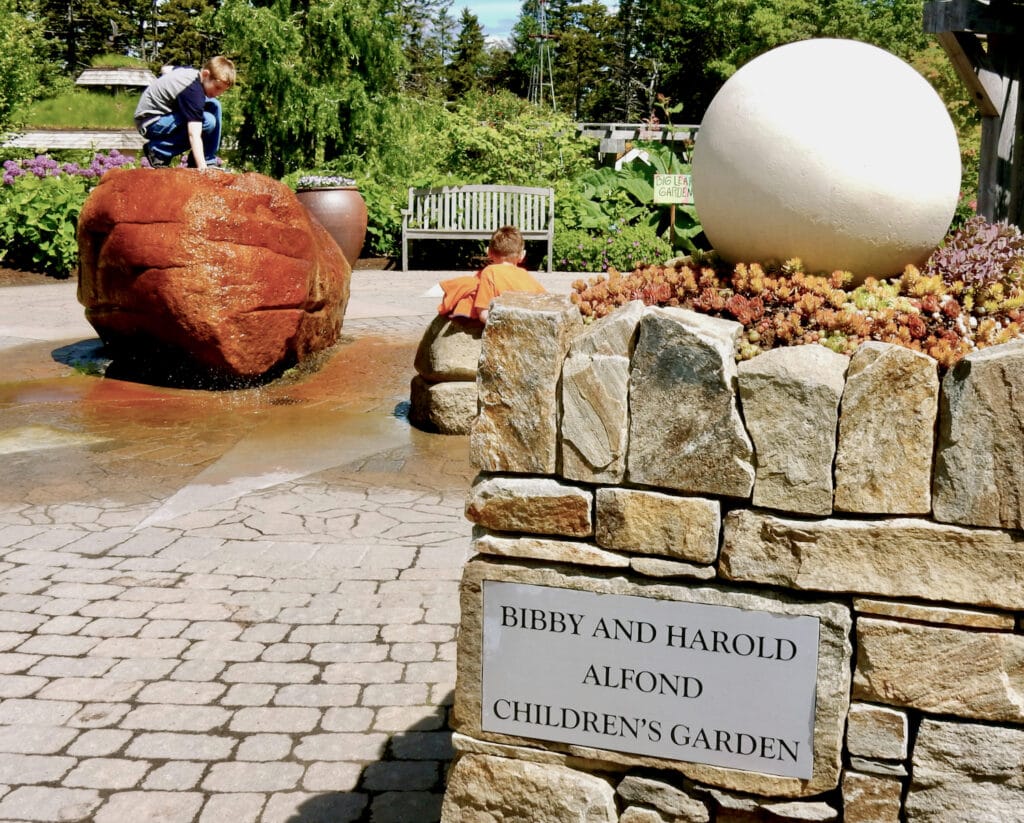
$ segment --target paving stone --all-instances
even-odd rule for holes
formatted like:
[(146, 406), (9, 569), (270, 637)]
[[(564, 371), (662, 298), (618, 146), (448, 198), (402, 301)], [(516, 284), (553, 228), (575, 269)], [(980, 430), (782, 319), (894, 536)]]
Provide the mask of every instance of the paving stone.
[(81, 629), (80, 633), (87, 636), (108, 637), (126, 637), (138, 634), (147, 621), (141, 618), (106, 617), (95, 619)]
[(365, 706), (390, 706), (421, 705), (426, 701), (428, 688), (423, 684), (413, 683), (368, 684), (363, 690), (361, 702)]
[(428, 823), (440, 820), (441, 807), (443, 798), (441, 792), (420, 792), (403, 791), (399, 792), (386, 792), (376, 796), (372, 800), (371, 812), (373, 823), (405, 823), (412, 820)]
[(89, 634), (81, 631), (91, 622), (90, 618), (73, 615), (61, 615), (53, 617), (36, 630), (40, 634), (56, 634), (69, 635), (78, 633)]
[(319, 673), (318, 667), (311, 664), (297, 663), (273, 663), (253, 662), (231, 664), (224, 673), (222, 678), (225, 682), (272, 683), (290, 684), (297, 683), (307, 683), (313, 680)]
[[(369, 802), (368, 797), (364, 794), (354, 792), (321, 794), (294, 792), (273, 794), (268, 800), (260, 823), (287, 823), (300, 820), (304, 823), (356, 823), (362, 819)], [(410, 818), (404, 823), (428, 823), (428, 821)]]
[(46, 678), (26, 675), (1, 675), (0, 680), (0, 698), (17, 698), (26, 697), (38, 691), (48, 682)]
[(248, 734), (241, 740), (235, 754), (236, 760), (241, 761), (277, 761), (286, 759), (292, 748), (292, 738), (285, 734)]
[(0, 674), (12, 674), (23, 672), (39, 662), (42, 658), (38, 655), (30, 655), (11, 652), (0, 654)]
[(228, 621), (194, 621), (189, 624), (187, 629), (182, 632), (182, 636), (194, 640), (235, 640), (244, 631), (244, 627), (236, 623)]
[(141, 706), (132, 710), (122, 722), (122, 728), (158, 731), (208, 731), (222, 726), (232, 714), (223, 708), (210, 706), (160, 705), (154, 704)]
[(188, 640), (177, 638), (111, 638), (99, 642), (92, 648), (92, 653), (102, 657), (139, 659), (144, 658), (155, 658), (159, 659), (178, 658), (189, 644)]
[(139, 638), (171, 638), (178, 637), (189, 625), (188, 621), (182, 620), (154, 620), (148, 622), (142, 627), (138, 633)]
[(150, 768), (148, 761), (113, 758), (92, 758), (83, 760), (67, 775), (63, 778), (62, 785), (73, 787), (104, 789), (122, 789), (134, 786)]
[(261, 660), (269, 662), (289, 662), (305, 660), (310, 655), (311, 645), (300, 643), (276, 643), (265, 648), (261, 656)]
[(310, 706), (327, 707), (350, 706), (354, 705), (359, 695), (359, 687), (355, 685), (311, 685), (294, 685), (282, 686), (278, 691), (273, 701), (275, 705), (284, 706)]
[(274, 685), (258, 683), (254, 684), (240, 683), (231, 686), (220, 701), (223, 706), (256, 706), (267, 705), (274, 698), (278, 688)]
[(170, 761), (158, 767), (149, 773), (143, 784), (143, 789), (152, 790), (182, 791), (195, 788), (199, 782), (208, 764), (189, 761)]
[(233, 793), (211, 795), (204, 806), (198, 823), (224, 823), (229, 820), (233, 823), (256, 823), (265, 804), (265, 795), (255, 793)]
[(228, 737), (220, 737), (210, 734), (162, 733), (144, 733), (136, 736), (127, 747), (125, 756), (134, 757), (176, 760), (202, 760), (207, 761), (226, 759), (235, 747), (236, 740)]
[(277, 643), (283, 640), (288, 634), (290, 627), (284, 624), (274, 623), (263, 623), (249, 626), (240, 634), (239, 639), (243, 641), (261, 642), (266, 644)]
[(84, 706), (68, 720), (68, 726), (83, 728), (94, 728), (108, 726), (119, 723), (131, 708), (130, 704), (124, 703), (113, 704), (109, 703), (89, 703)]
[(353, 732), (369, 730), (373, 726), (374, 711), (368, 708), (360, 707), (358, 708), (331, 708), (326, 711), (322, 720), (322, 727), (328, 731)]
[(213, 764), (202, 784), (203, 790), (212, 791), (266, 792), (282, 791), (293, 788), (297, 785), (304, 771), (304, 766), (294, 763), (223, 762)]
[(350, 763), (314, 763), (308, 767), (303, 778), (302, 787), (310, 791), (335, 792), (342, 792), (351, 791), (357, 788), (364, 768), (360, 764)]
[(199, 793), (180, 792), (134, 791), (113, 794), (96, 814), (92, 823), (125, 823), (125, 821), (149, 821), (163, 823), (191, 823), (203, 803), (203, 795)]
[(129, 731), (114, 729), (90, 729), (80, 733), (67, 750), (67, 754), (78, 757), (94, 757), (111, 755), (120, 750), (133, 734)]
[(38, 754), (54, 754), (62, 749), (79, 734), (78, 730), (59, 726), (25, 725), (11, 725), (9, 726), (0, 726), (0, 752), (5, 753)]
[[(82, 606), (73, 610), (85, 616), (99, 618), (114, 618), (131, 619), (140, 618), (147, 614), (156, 604), (151, 602), (119, 599), (104, 601), (82, 601)], [(130, 590), (125, 594), (132, 594)]]
[(158, 681), (150, 683), (143, 688), (135, 698), (139, 703), (162, 703), (196, 705), (213, 703), (224, 693), (227, 688), (224, 684), (188, 681)]
[(64, 821), (91, 820), (90, 816), (92, 812), (101, 802), (99, 793), (92, 790), (79, 790), (56, 787), (30, 786), (20, 786), (0, 799), (0, 818), (18, 821)]
[(88, 702), (120, 702), (129, 700), (144, 686), (142, 681), (113, 680), (100, 678), (67, 677), (55, 680), (39, 691), (36, 696), (48, 700), (58, 700)]
[(378, 662), (386, 659), (388, 655), (388, 646), (377, 643), (321, 643), (313, 646), (310, 652), (310, 660), (317, 662)]
[(110, 669), (106, 676), (111, 679), (136, 680), (158, 680), (165, 677), (178, 667), (179, 660), (152, 659), (124, 660), (119, 662)]
[(47, 701), (23, 699), (8, 699), (0, 703), (0, 725), (30, 725), (59, 726), (63, 725), (81, 708), (81, 704), (75, 702), (52, 700)]
[(29, 638), (19, 645), (17, 651), (24, 653), (76, 657), (85, 654), (102, 642), (99, 638), (94, 638), (75, 636), (49, 635), (38, 635)]
[(318, 725), (321, 713), (317, 708), (295, 707), (247, 707), (237, 711), (231, 721), (229, 727), (232, 731), (249, 732), (271, 732), (300, 733), (310, 731)]
[(373, 792), (386, 791), (413, 791), (431, 789), (438, 781), (438, 767), (435, 761), (415, 761), (409, 762), (391, 761), (367, 764), (363, 774), (362, 788)]
[(199, 640), (194, 642), (182, 656), (186, 659), (196, 659), (222, 661), (251, 661), (256, 659), (264, 652), (264, 645), (260, 643), (225, 640)]
[(21, 754), (6, 754), (0, 757), (0, 784), (20, 784), (47, 783), (59, 780), (75, 765), (76, 760), (70, 757)]
[(449, 761), (454, 757), (454, 749), (452, 743), (452, 735), (449, 730), (428, 732), (414, 731), (408, 731), (395, 734), (390, 741), (390, 749), (393, 756), (402, 760), (426, 760)]
[(58, 656), (42, 657), (30, 670), (28, 674), (51, 678), (74, 677), (98, 677), (103, 675), (115, 665), (115, 660), (96, 657), (74, 658)]
[(383, 755), (387, 742), (387, 735), (368, 733), (360, 734), (336, 734), (316, 734), (304, 736), (293, 752), (294, 756), (301, 760), (326, 761), (374, 761)]
[(395, 662), (382, 662), (378, 663), (334, 663), (327, 665), (322, 674), (322, 680), (327, 683), (368, 683), (393, 682), (400, 679), (403, 671), (403, 665)]

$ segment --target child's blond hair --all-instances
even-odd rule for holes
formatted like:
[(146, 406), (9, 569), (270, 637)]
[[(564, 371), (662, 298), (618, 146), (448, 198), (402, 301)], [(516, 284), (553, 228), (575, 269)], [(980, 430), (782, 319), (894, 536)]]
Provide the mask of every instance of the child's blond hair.
[(205, 62), (202, 68), (208, 72), (210, 79), (230, 87), (234, 85), (236, 81), (236, 70), (234, 64), (229, 58), (219, 55), (210, 58)]
[(488, 252), (489, 256), (496, 259), (517, 262), (521, 259), (525, 248), (524, 238), (516, 226), (505, 226), (496, 230), (489, 241)]

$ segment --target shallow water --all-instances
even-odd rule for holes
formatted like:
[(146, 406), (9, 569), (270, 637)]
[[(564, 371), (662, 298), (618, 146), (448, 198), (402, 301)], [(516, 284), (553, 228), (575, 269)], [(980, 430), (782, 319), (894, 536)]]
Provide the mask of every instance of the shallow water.
[(405, 416), (416, 339), (346, 338), (312, 365), (300, 367), (261, 387), (213, 391), (159, 386), (101, 375), (108, 365), (96, 340), (26, 346), (4, 350), (0, 392), (0, 460), (5, 478), (0, 485), (0, 503), (45, 505), (70, 501), (133, 504), (160, 501), (146, 523), (170, 519), (184, 511), (297, 478), (325, 472), (359, 476), (362, 482), (411, 487), (464, 488), (470, 476), (466, 438), (423, 433), (410, 426)]

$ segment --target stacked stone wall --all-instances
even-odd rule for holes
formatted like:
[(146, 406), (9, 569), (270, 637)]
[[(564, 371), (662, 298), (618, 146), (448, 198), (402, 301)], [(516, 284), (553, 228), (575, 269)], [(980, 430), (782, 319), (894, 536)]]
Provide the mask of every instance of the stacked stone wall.
[[(457, 758), (450, 773), (442, 820), (619, 823), (833, 820), (861, 823), (1024, 820), (1024, 458), (1024, 341), (973, 353), (941, 378), (935, 360), (907, 348), (867, 342), (849, 359), (817, 345), (778, 349), (737, 365), (734, 354), (740, 324), (673, 308), (646, 308), (636, 302), (587, 327), (566, 296), (508, 294), (494, 302), (476, 375), (480, 410), (470, 430), (471, 459), (480, 472), (466, 500), (476, 555), (465, 567), (454, 723)], [(482, 729), (483, 584), (488, 580), (817, 617), (820, 621), (812, 777), (795, 778), (490, 732)]]

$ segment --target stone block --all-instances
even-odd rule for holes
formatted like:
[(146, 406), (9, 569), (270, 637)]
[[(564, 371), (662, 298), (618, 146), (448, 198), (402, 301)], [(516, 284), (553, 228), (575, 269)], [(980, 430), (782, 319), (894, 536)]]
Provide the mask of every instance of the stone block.
[(422, 429), (450, 435), (465, 435), (469, 433), (478, 409), (476, 382), (440, 382), (432, 383), (418, 375), (411, 380), (409, 418), (411, 423)]
[(971, 353), (945, 375), (942, 387), (939, 439), (935, 463), (934, 486), (934, 516), (938, 520), (957, 524), (1024, 529), (1024, 440), (1020, 437), (1024, 426), (1024, 406), (1018, 401), (1024, 385), (1024, 340), (1018, 340)]
[(860, 700), (918, 709), (925, 712), (995, 722), (1024, 723), (1024, 636), (1006, 633), (971, 631), (860, 618), (857, 622), (857, 662), (854, 675), (854, 697)]
[(983, 821), (991, 823), (1020, 820), (1024, 802), (1024, 729), (941, 721), (925, 718), (919, 730), (913, 755), (913, 777), (906, 800), (906, 823), (943, 823), (957, 821)]
[(909, 726), (906, 712), (885, 707), (862, 703), (851, 704), (847, 726), (847, 749), (851, 755), (869, 758), (879, 758), (885, 760), (904, 760), (908, 754)]
[(630, 422), (627, 473), (630, 483), (668, 488), (695, 494), (710, 494), (744, 498), (750, 495), (754, 480), (753, 449), (739, 412), (737, 393), (736, 341), (743, 328), (740, 324), (677, 308), (648, 308), (641, 319), (639, 338), (632, 361), (629, 402)]
[(559, 394), (557, 390), (564, 359), (573, 338), (582, 328), (582, 317), (567, 295), (506, 293), (493, 302), (483, 336), (483, 345), (478, 370), (480, 412), (470, 431), (470, 459), (473, 465), (484, 471), (543, 474), (555, 474), (558, 462)]
[(487, 529), (506, 532), (516, 532), (575, 537), (589, 537), (593, 532), (592, 512), (594, 492), (549, 478), (500, 477), (478, 476), (469, 491), (465, 511), (469, 520)]
[(861, 773), (849, 770), (844, 772), (842, 783), (843, 817), (844, 823), (900, 823), (901, 817), (903, 784), (900, 780)]
[(728, 579), (782, 586), (796, 589), (922, 598), (1014, 610), (1024, 608), (1024, 580), (1018, 572), (1024, 562), (1024, 545), (1017, 535), (1000, 531), (962, 528), (909, 517), (874, 521), (845, 519), (805, 520), (786, 519), (760, 511), (734, 510), (725, 517), (720, 572)]
[(835, 474), (835, 508), (839, 511), (888, 514), (928, 514), (931, 510), (931, 475), (939, 386), (936, 361), (926, 355), (895, 344), (870, 342), (860, 345), (851, 359), (841, 406)]
[(801, 602), (786, 598), (729, 591), (718, 587), (660, 583), (615, 576), (584, 574), (566, 567), (537, 567), (479, 557), (466, 565), (461, 588), (461, 624), (457, 659), (458, 671), (452, 726), (457, 733), (480, 740), (516, 746), (539, 747), (533, 739), (482, 730), (483, 581), (501, 581), (613, 595), (622, 595), (685, 603), (698, 603), (781, 614), (816, 617), (820, 622), (814, 731), (813, 774), (809, 779), (790, 778), (673, 759), (551, 741), (540, 743), (545, 753), (556, 753), (597, 762), (602, 771), (624, 768), (654, 768), (671, 770), (706, 784), (762, 796), (805, 797), (831, 790), (839, 785), (843, 736), (849, 701), (851, 646), (849, 637), (852, 621), (847, 607), (834, 602)]
[(477, 321), (461, 318), (450, 318), (438, 315), (429, 325), (420, 341), (414, 360), (414, 366), (418, 374), (429, 382), (461, 381), (475, 382), (482, 345), (483, 324)]
[(473, 548), (475, 552), (503, 557), (538, 560), (553, 563), (565, 563), (614, 568), (629, 568), (630, 559), (625, 555), (607, 551), (587, 542), (531, 536), (511, 536), (490, 534), (475, 528), (474, 533)]
[(657, 492), (619, 488), (599, 488), (596, 492), (596, 542), (604, 548), (638, 554), (660, 555), (691, 562), (708, 564), (714, 562), (718, 553), (721, 504), (716, 500), (676, 496)]
[(771, 350), (739, 365), (739, 386), (744, 418), (757, 456), (753, 500), (754, 505), (792, 512), (819, 515), (831, 515), (833, 498), (833, 467), (839, 411), (848, 359), (818, 344)]
[(628, 396), (630, 361), (627, 357), (590, 354), (569, 354), (563, 367), (561, 387), (562, 409), (561, 432), (562, 456), (562, 475), (569, 479), (595, 483), (618, 483), (624, 479), (628, 438)]
[(474, 823), (487, 820), (521, 820), (533, 823), (564, 823), (568, 821), (585, 821), (589, 823), (617, 823), (618, 817), (612, 786), (604, 778), (558, 765), (551, 764), (541, 765), (528, 761), (468, 753), (457, 760), (450, 771), (441, 814), (441, 823)]

